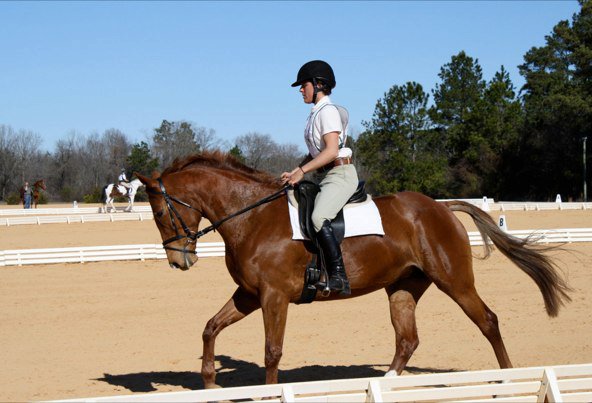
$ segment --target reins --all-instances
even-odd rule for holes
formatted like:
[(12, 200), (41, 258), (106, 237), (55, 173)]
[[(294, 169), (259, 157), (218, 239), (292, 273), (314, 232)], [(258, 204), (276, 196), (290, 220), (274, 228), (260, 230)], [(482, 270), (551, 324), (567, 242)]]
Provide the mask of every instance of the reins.
[(255, 203), (240, 210), (222, 219), (215, 222), (209, 226), (196, 233), (196, 238), (199, 238), (204, 235), (211, 231), (215, 231), (220, 225), (229, 220), (244, 213), (261, 205), (272, 201), (279, 197), (283, 193), (290, 187), (290, 185), (286, 185), (276, 192), (260, 200)]
[[(280, 197), (290, 185), (286, 185), (274, 193), (261, 199), (253, 204), (248, 206), (217, 221), (197, 232), (192, 231), (185, 223), (174, 204), (175, 203), (194, 210), (198, 211), (195, 207), (167, 193), (161, 178), (157, 178), (161, 192), (158, 192), (147, 188), (147, 191), (154, 194), (162, 194), (168, 209), (169, 216), (176, 235), (163, 241), (163, 248), (178, 251), (185, 253), (191, 253), (196, 254), (196, 251), (190, 251), (185, 248), (188, 244), (194, 242), (209, 232), (214, 231), (225, 222), (233, 218), (243, 214), (261, 205), (272, 201)], [(169, 243), (186, 238), (187, 242), (183, 249), (167, 246)], [(185, 234), (185, 235), (180, 234), (178, 227), (176, 223), (177, 219)]]

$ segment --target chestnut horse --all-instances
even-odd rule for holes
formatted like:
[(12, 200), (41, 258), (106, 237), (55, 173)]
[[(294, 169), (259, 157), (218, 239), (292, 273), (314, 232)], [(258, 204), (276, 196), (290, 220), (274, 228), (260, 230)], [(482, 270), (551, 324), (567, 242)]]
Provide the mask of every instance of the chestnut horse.
[[(32, 201), (35, 209), (36, 208), (37, 208), (40, 195), (40, 190), (38, 189), (46, 190), (46, 186), (44, 182), (44, 178), (35, 182), (32, 187), (33, 190), (32, 195)], [(21, 202), (25, 207), (24, 198), (24, 187), (21, 187), (20, 192), (20, 196)]]
[[(197, 239), (206, 232), (197, 230), (202, 216), (214, 224), (208, 228), (218, 230), (225, 243), (225, 257), (227, 268), (237, 287), (229, 301), (208, 322), (203, 333), (202, 377), (206, 388), (215, 387), (215, 340), (221, 330), (262, 308), (265, 336), (266, 383), (278, 383), (278, 366), (282, 353), (288, 306), (299, 301), (304, 283), (304, 270), (311, 257), (303, 241), (292, 240), (287, 200), (277, 179), (243, 165), (229, 155), (216, 151), (177, 160), (160, 175), (155, 172), (152, 178), (136, 175), (146, 186), (155, 221), (162, 237), (170, 266), (186, 270), (199, 259), (194, 253)], [(471, 216), (486, 241), (488, 239), (535, 282), (541, 291), (547, 312), (551, 316), (557, 315), (560, 305), (569, 300), (569, 287), (558, 273), (553, 263), (528, 239), (519, 239), (503, 233), (490, 216), (471, 204), (461, 201), (437, 202), (421, 194), (410, 192), (402, 192), (398, 194), (373, 198), (381, 214), (385, 234), (347, 238), (341, 244), (353, 298), (381, 289), (385, 290), (389, 301), (391, 319), (396, 335), (396, 351), (388, 372), (401, 374), (418, 344), (415, 311), (419, 299), (432, 283), (454, 300), (478, 327), (491, 345), (502, 369), (512, 366), (501, 336), (496, 315), (486, 306), (475, 289), (472, 265), (472, 252), (467, 232), (452, 211), (460, 211)], [(317, 295), (317, 301), (344, 298), (332, 293), (327, 299)], [(271, 195), (247, 211), (245, 207)], [(492, 246), (485, 242), (487, 256)]]

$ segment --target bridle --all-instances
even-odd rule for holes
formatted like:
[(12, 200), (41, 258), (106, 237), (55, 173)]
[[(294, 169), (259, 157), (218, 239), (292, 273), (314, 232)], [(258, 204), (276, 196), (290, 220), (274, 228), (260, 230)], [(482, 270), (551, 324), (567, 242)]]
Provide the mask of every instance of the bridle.
[[(200, 210), (183, 201), (167, 193), (162, 179), (159, 177), (157, 180), (160, 188), (160, 192), (147, 188), (147, 192), (155, 194), (161, 194), (165, 201), (173, 229), (175, 230), (175, 236), (167, 239), (162, 242), (163, 248), (167, 250), (179, 251), (185, 254), (198, 254), (195, 250), (192, 251), (187, 249), (187, 246), (193, 243), (206, 234), (217, 229), (221, 225), (228, 220), (244, 213), (261, 205), (272, 201), (282, 196), (291, 185), (286, 185), (276, 192), (260, 200), (255, 203), (225, 217), (215, 222), (209, 226), (199, 231), (193, 231), (186, 225), (181, 216), (174, 203), (196, 211)], [(170, 246), (168, 244), (182, 239), (186, 239), (186, 242), (182, 249)], [(182, 229), (184, 234), (179, 231), (179, 225)]]

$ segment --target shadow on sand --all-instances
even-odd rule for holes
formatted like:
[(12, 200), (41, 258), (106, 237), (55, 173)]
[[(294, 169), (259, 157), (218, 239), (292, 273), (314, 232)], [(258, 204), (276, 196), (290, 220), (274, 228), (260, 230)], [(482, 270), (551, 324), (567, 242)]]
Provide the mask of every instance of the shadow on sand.
[[(204, 389), (204, 385), (199, 372), (189, 371), (167, 371), (165, 372), (145, 372), (115, 375), (105, 373), (103, 377), (95, 380), (105, 382), (111, 385), (124, 387), (132, 392), (149, 392), (156, 391), (154, 384), (177, 386), (190, 390)], [(382, 377), (389, 365), (379, 364), (367, 364), (368, 365), (334, 366), (326, 366), (314, 365), (279, 371), (279, 382), (284, 383), (339, 379), (370, 377)], [(256, 364), (222, 355), (217, 357), (217, 373), (216, 380), (217, 384), (224, 387), (249, 386), (263, 384), (265, 380), (265, 369)], [(430, 373), (453, 372), (453, 369), (442, 369), (407, 367), (405, 372), (410, 374)]]

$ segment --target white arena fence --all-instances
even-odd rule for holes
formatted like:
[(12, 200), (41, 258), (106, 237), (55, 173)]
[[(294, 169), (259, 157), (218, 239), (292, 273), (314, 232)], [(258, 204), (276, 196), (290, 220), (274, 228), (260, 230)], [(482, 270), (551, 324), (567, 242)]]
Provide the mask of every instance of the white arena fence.
[[(78, 263), (108, 261), (162, 259), (166, 259), (166, 253), (161, 244), (140, 244), (136, 245), (125, 245), (103, 246), (58, 248), (34, 249), (12, 250), (0, 251), (0, 266), (26, 265), (60, 263)], [(225, 247), (222, 242), (204, 243), (197, 243), (197, 256), (201, 257), (224, 256)]]
[[(73, 223), (98, 222), (133, 221), (140, 221), (153, 218), (150, 206), (134, 206), (133, 212), (124, 212), (124, 207), (116, 207), (117, 213), (100, 213), (99, 207), (53, 208), (31, 209), (0, 209), (0, 226), (8, 226), (28, 224)], [(486, 211), (532, 211), (555, 210), (587, 210), (592, 209), (592, 203), (575, 202), (495, 202), (491, 199), (484, 198), (482, 199), (454, 199), (465, 201), (475, 205)], [(447, 200), (437, 200), (442, 202)]]
[(142, 394), (63, 400), (61, 402), (205, 402), (238, 400), (242, 401), (265, 399), (265, 402), (411, 402), (432, 401), (527, 402), (592, 402), (592, 364), (569, 365), (477, 371), (367, 378), (306, 382), (175, 392)]
[[(140, 244), (138, 245), (123, 245), (61, 248), (31, 249), (9, 250), (0, 251), (0, 266), (27, 265), (57, 263), (79, 263), (105, 261), (128, 260), (165, 259), (167, 255), (161, 244)], [(576, 228), (574, 229), (532, 230), (522, 230), (508, 231), (508, 233), (520, 238), (531, 236), (539, 243), (559, 243), (592, 242), (592, 228)], [(209, 243), (199, 242), (197, 246), (197, 257), (207, 257), (224, 256), (225, 252), (224, 242), (213, 242)], [(471, 246), (484, 245), (479, 232), (468, 232)]]
[[(89, 214), (100, 213), (100, 207), (82, 207), (60, 208), (50, 208), (25, 209), (21, 208), (13, 209), (0, 209), (0, 216), (25, 216), (48, 215), (61, 215), (84, 214)], [(151, 207), (147, 205), (143, 206), (139, 205), (134, 205), (133, 212), (151, 212)], [(127, 205), (125, 206), (119, 206), (115, 208), (119, 212), (123, 212)]]
[(65, 215), (51, 215), (23, 216), (0, 218), (0, 226), (10, 226), (28, 224), (54, 224), (65, 223), (69, 224), (74, 223), (101, 222), (130, 221), (140, 221), (153, 219), (153, 214), (150, 210), (146, 212), (114, 213), (102, 214), (87, 214)]

